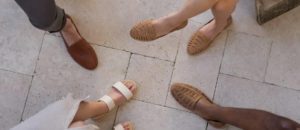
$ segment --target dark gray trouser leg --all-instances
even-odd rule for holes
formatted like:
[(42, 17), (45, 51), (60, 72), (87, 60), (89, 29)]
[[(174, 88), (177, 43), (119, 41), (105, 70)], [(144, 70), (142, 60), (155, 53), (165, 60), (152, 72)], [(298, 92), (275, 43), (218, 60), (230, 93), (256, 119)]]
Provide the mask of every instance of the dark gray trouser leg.
[(55, 5), (55, 0), (15, 0), (21, 8), (22, 8), (29, 18), (30, 22), (36, 27), (43, 30), (51, 32), (55, 32), (59, 31), (64, 27), (66, 20), (65, 14), (63, 9), (62, 9)]

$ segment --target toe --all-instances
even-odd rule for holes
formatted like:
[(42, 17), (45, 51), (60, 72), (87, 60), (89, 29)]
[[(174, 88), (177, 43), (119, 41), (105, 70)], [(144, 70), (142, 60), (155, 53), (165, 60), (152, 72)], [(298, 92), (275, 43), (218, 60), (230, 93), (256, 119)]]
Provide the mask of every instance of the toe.
[(131, 80), (125, 80), (121, 82), (133, 93), (135, 93), (137, 86), (136, 82)]
[(125, 130), (131, 130), (131, 126), (132, 128), (131, 123), (132, 122), (124, 122), (126, 123), (122, 123), (122, 127), (123, 126)]

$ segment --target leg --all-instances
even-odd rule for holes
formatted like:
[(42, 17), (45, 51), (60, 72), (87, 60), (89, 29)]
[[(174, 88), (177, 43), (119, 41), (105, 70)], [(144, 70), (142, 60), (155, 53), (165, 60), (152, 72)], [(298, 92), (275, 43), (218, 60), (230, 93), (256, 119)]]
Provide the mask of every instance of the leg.
[(183, 7), (183, 8), (176, 12), (172, 13), (167, 16), (163, 17), (153, 21), (154, 24), (157, 31), (157, 35), (162, 36), (160, 35), (164, 35), (168, 33), (173, 29), (182, 23), (190, 18), (195, 16), (211, 8), (215, 5), (217, 1), (215, 0), (187, 0), (186, 4)]
[(190, 55), (193, 55), (198, 54), (207, 49), (213, 41), (217, 36), (219, 34), (227, 27), (232, 23), (231, 13), (232, 13), (236, 5), (237, 1), (238, 0), (218, 0), (218, 1), (212, 8), (212, 12), (214, 16), (214, 19), (201, 28), (196, 32), (193, 35), (190, 40), (188, 44), (187, 51)]
[[(103, 114), (108, 112), (109, 110), (107, 105), (103, 102), (94, 101), (90, 101), (86, 102), (84, 101), (80, 103), (79, 108), (70, 126), (78, 126), (75, 124), (82, 124), (79, 122), (82, 122), (90, 118), (96, 117)], [(112, 98), (117, 106), (120, 105), (126, 101), (126, 99), (119, 91), (114, 88), (109, 92), (108, 96)], [(136, 89), (136, 85), (134, 82), (125, 80), (121, 82), (133, 93), (135, 93)], [(122, 124), (123, 126), (123, 127), (127, 128), (129, 124), (130, 123), (126, 122)]]
[(85, 68), (91, 70), (96, 68), (98, 64), (97, 57), (96, 53), (86, 40), (83, 39), (76, 28), (76, 27), (71, 18), (67, 17), (63, 9), (59, 8), (55, 3), (55, 0), (16, 0), (16, 1), (24, 11), (27, 15), (32, 24), (36, 27), (43, 30), (51, 32), (61, 32), (62, 36), (67, 47), (69, 53), (75, 61)]
[(176, 83), (171, 86), (171, 93), (178, 103), (179, 103), (186, 108), (192, 111), (196, 114), (205, 119), (209, 121), (210, 124), (216, 127), (219, 127), (211, 121), (217, 122), (221, 122), (230, 124), (236, 126), (245, 130), (296, 130), (300, 128), (299, 124), (289, 119), (279, 116), (273, 114), (262, 110), (246, 109), (237, 108), (223, 107), (217, 105), (207, 98), (204, 93), (190, 85), (181, 83)]
[(139, 23), (132, 28), (130, 32), (131, 37), (137, 40), (146, 41), (151, 41), (161, 37), (173, 31), (181, 29), (186, 26), (187, 22), (188, 19), (211, 8), (216, 4), (217, 0), (187, 0), (187, 1), (183, 8), (176, 12), (170, 14), (164, 17), (154, 20), (147, 20)]
[(200, 104), (199, 102), (198, 107), (198, 111), (203, 111), (204, 110), (211, 114), (208, 114), (210, 119), (216, 120), (233, 125), (246, 130), (296, 130), (300, 128), (299, 124), (291, 120), (284, 117), (278, 116), (268, 112), (260, 110), (248, 109), (234, 108), (224, 107), (214, 106), (209, 108), (203, 108)]
[(218, 34), (224, 30), (224, 29), (228, 24), (228, 20), (231, 15), (233, 12), (237, 3), (237, 0), (219, 0), (212, 8), (212, 12), (214, 16), (214, 20), (205, 26), (200, 29), (199, 31), (202, 31), (208, 38), (209, 39), (214, 39)]
[(65, 26), (66, 20), (64, 10), (58, 7), (57, 7), (54, 0), (15, 0), (28, 16), (31, 23), (36, 27), (43, 30), (48, 31), (59, 31)]
[(65, 37), (64, 37), (67, 42), (70, 46), (77, 41), (81, 39), (81, 37), (76, 30), (75, 26), (73, 24), (70, 19), (67, 19), (63, 9), (62, 9), (57, 6), (56, 5), (54, 0), (16, 0), (16, 1), (24, 11), (33, 25), (38, 28), (46, 31), (55, 32), (61, 31)]

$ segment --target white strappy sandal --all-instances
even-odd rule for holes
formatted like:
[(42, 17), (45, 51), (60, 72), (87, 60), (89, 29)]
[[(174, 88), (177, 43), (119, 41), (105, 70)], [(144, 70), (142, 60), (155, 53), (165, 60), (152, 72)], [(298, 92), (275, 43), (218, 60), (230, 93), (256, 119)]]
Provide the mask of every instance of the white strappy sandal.
[[(133, 97), (133, 93), (121, 82), (120, 81), (116, 83), (112, 86), (112, 87), (119, 91), (127, 100), (128, 101)], [(102, 102), (106, 103), (109, 109), (109, 111), (113, 110), (115, 107), (116, 106), (114, 100), (110, 97), (111, 96), (105, 95), (101, 98), (97, 100), (99, 101), (103, 101)]]
[[(114, 129), (115, 130), (125, 130), (125, 129), (122, 124), (119, 124), (115, 126)], [(134, 130), (133, 125), (133, 124), (129, 122), (129, 127), (128, 125), (129, 130)]]
[[(116, 83), (115, 83), (112, 87), (119, 91), (127, 100), (128, 101), (133, 97), (133, 93), (121, 82), (120, 81)], [(105, 94), (102, 98), (98, 99), (98, 101), (102, 101), (102, 102), (106, 103), (109, 109), (109, 111), (113, 110), (115, 107), (116, 106), (114, 101), (110, 96), (106, 95)], [(125, 129), (122, 124), (119, 124), (114, 127), (114, 130), (125, 130)], [(129, 130), (133, 130), (133, 126), (132, 123), (129, 123)]]

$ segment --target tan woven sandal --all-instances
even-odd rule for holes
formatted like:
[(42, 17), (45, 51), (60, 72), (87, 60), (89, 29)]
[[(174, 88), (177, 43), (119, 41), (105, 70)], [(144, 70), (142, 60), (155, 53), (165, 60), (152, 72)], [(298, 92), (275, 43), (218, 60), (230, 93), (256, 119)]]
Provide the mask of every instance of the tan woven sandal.
[(221, 128), (225, 126), (225, 123), (220, 122), (218, 121), (210, 120), (206, 119), (203, 115), (195, 110), (196, 105), (199, 100), (207, 100), (212, 104), (214, 103), (203, 93), (199, 90), (190, 85), (182, 83), (176, 83), (171, 86), (171, 93), (177, 102), (186, 108), (192, 111), (208, 121), (208, 123), (217, 128)]
[[(119, 125), (114, 126), (114, 130), (125, 130), (124, 126), (121, 124), (117, 124)], [(127, 122), (129, 126), (128, 127), (129, 130), (134, 130), (133, 124), (131, 122)]]
[[(206, 36), (200, 31), (198, 31), (194, 33), (190, 40), (188, 44), (187, 50), (188, 54), (193, 55), (197, 54), (208, 48), (213, 41), (215, 39), (210, 39)], [(232, 22), (232, 18), (231, 16), (228, 20), (228, 24), (226, 25), (224, 29), (226, 29)], [(213, 19), (211, 20), (207, 23), (204, 25), (206, 25), (213, 21)], [(220, 33), (217, 35), (218, 36)]]
[[(152, 19), (150, 20), (146, 20), (141, 22), (137, 24), (131, 29), (130, 34), (132, 38), (137, 40), (144, 41), (152, 41), (162, 37), (166, 35), (158, 36), (157, 37), (156, 32), (154, 27), (152, 23), (153, 20)], [(175, 28), (171, 31), (168, 34), (177, 30), (179, 30), (187, 26), (188, 22), (189, 21), (185, 21), (179, 26)]]

